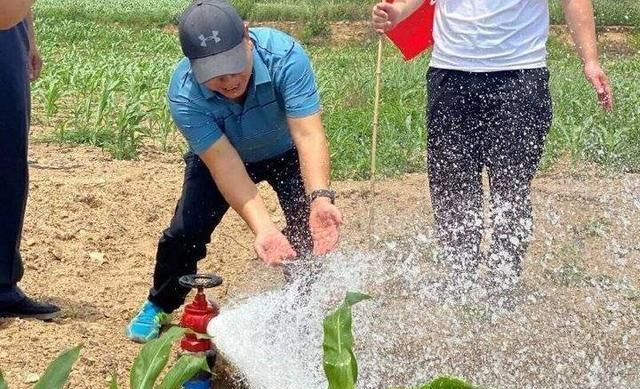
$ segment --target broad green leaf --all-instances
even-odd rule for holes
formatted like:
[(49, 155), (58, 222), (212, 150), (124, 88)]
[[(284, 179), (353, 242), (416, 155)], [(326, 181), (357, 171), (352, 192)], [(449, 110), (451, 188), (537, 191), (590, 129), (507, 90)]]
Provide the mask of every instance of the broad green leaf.
[(362, 293), (356, 292), (347, 292), (344, 303), (348, 305), (349, 308), (354, 305), (364, 300), (370, 299), (372, 298), (368, 295)]
[(110, 384), (109, 389), (118, 389), (117, 378), (117, 376), (115, 372), (113, 372), (112, 375), (111, 383)]
[(178, 360), (174, 366), (167, 373), (164, 379), (157, 389), (175, 389), (181, 387), (181, 385), (202, 370), (209, 371), (206, 359), (203, 357), (198, 357), (190, 355), (183, 355)]
[(435, 380), (429, 385), (427, 389), (473, 389), (473, 387), (461, 380), (455, 378), (447, 377), (442, 377)]
[(5, 381), (1, 370), (0, 373), (0, 389), (8, 389), (7, 383)]
[(150, 341), (144, 346), (135, 360), (130, 375), (130, 385), (131, 389), (152, 389), (155, 382), (160, 373), (167, 363), (173, 342), (183, 335), (185, 330), (179, 327), (171, 327), (164, 335), (157, 339)]
[[(451, 377), (440, 377), (428, 384), (424, 384), (414, 388), (405, 388), (408, 389), (481, 389), (472, 386), (459, 379)], [(388, 389), (404, 389), (398, 387)]]
[(348, 292), (342, 305), (333, 313), (327, 316), (324, 321), (324, 340), (323, 344), (324, 356), (324, 369), (329, 385), (329, 389), (354, 389), (357, 381), (357, 376), (358, 372), (357, 361), (353, 352), (352, 317), (352, 312), (351, 307), (358, 302), (371, 298), (367, 295), (353, 292)]
[(79, 358), (81, 346), (77, 346), (60, 354), (47, 368), (45, 372), (35, 385), (33, 389), (61, 389), (66, 384), (73, 365), (77, 360)]

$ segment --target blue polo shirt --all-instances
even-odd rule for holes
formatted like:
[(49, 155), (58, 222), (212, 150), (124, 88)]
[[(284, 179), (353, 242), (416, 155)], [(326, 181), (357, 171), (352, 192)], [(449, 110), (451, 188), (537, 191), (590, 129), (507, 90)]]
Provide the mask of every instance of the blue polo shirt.
[(282, 32), (269, 28), (253, 28), (248, 32), (254, 44), (253, 55), (253, 73), (248, 85), (247, 96), (243, 104), (234, 102), (198, 83), (192, 73), (188, 59), (182, 59), (174, 70), (168, 92), (169, 107), (174, 121), (188, 143), (191, 150), (197, 154), (202, 154), (224, 134), (238, 152), (244, 162), (254, 162), (272, 158), (285, 152), (294, 147), (286, 118), (301, 118), (320, 112), (320, 104), (316, 81), (309, 58), (304, 50), (293, 38)]

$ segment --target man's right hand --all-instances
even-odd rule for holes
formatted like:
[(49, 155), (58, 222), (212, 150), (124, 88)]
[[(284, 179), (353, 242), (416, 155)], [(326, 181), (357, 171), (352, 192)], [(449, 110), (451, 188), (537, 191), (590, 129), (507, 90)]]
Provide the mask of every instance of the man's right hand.
[(273, 229), (266, 232), (257, 234), (254, 243), (254, 248), (258, 256), (266, 263), (270, 266), (276, 266), (282, 264), (283, 261), (295, 258), (297, 254), (290, 244), (286, 237), (282, 233), (276, 229)]
[(224, 135), (203, 153), (199, 156), (208, 167), (215, 182), (227, 202), (245, 221), (255, 235), (254, 249), (259, 257), (269, 265), (274, 266), (281, 264), (284, 260), (294, 258), (296, 253), (282, 233), (276, 227), (271, 220), (267, 209), (255, 185), (246, 170), (244, 163), (235, 149), (226, 136)]
[(607, 112), (612, 112), (614, 108), (614, 94), (608, 78), (606, 74), (602, 69), (597, 60), (584, 64), (584, 73), (587, 80), (589, 81), (596, 92), (598, 97), (598, 101), (603, 110)]
[(386, 1), (382, 1), (374, 6), (372, 12), (372, 23), (373, 27), (377, 32), (382, 33), (389, 31), (395, 27), (401, 19), (403, 6), (405, 6), (405, 2), (396, 2), (390, 3)]

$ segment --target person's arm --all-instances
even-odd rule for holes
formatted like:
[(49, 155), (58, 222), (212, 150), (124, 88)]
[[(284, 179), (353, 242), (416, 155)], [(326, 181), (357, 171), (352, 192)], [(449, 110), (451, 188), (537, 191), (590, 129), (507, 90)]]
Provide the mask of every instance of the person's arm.
[(0, 4), (0, 30), (7, 30), (14, 26), (25, 18), (29, 12), (33, 3), (33, 0), (3, 0)]
[[(320, 101), (316, 80), (309, 57), (301, 46), (294, 44), (285, 64), (276, 78), (278, 83), (279, 92), (284, 99), (284, 106), (287, 116), (287, 123), (299, 156), (301, 172), (307, 194), (320, 189), (329, 189), (330, 173), (329, 151), (324, 129), (322, 123)], [(342, 223), (342, 215), (336, 206), (327, 197), (317, 197), (310, 203), (309, 225), (314, 243), (313, 254), (322, 256), (336, 248), (339, 238), (339, 229)]]
[(583, 68), (585, 76), (597, 92), (600, 105), (607, 111), (613, 110), (613, 92), (606, 74), (602, 69), (599, 62), (597, 45), (593, 7), (591, 0), (564, 0), (562, 1), (566, 21), (572, 36), (577, 52), (583, 63)]
[[(288, 118), (288, 125), (299, 156), (301, 171), (307, 194), (320, 189), (328, 189), (330, 185), (330, 162), (329, 151), (325, 133), (319, 112), (309, 116), (300, 118)], [(314, 243), (314, 255), (322, 255), (334, 250), (339, 240), (339, 228), (342, 223), (342, 214), (329, 198), (323, 197), (317, 197), (310, 203), (310, 217), (309, 221)]]
[(391, 3), (384, 1), (380, 2), (373, 7), (372, 14), (372, 23), (374, 28), (381, 33), (392, 29), (401, 21), (410, 15), (423, 4), (424, 1), (430, 1), (428, 0), (396, 0)]
[(330, 168), (329, 151), (324, 129), (321, 120), (320, 112), (310, 116), (301, 118), (288, 118), (288, 123), (293, 140), (299, 155), (301, 170), (307, 194), (319, 189), (325, 189), (329, 188), (330, 182), (329, 176)]
[(41, 56), (37, 47), (35, 35), (34, 20), (32, 11), (29, 12), (25, 20), (26, 21), (29, 37), (28, 69), (31, 82), (39, 78), (42, 69), (43, 63)]
[(228, 203), (245, 221), (256, 236), (254, 247), (259, 257), (269, 264), (274, 265), (280, 264), (284, 259), (295, 257), (296, 254), (285, 237), (281, 233), (271, 219), (269, 214), (256, 186), (250, 178), (238, 153), (226, 137), (223, 136), (199, 156), (209, 169), (218, 188)]

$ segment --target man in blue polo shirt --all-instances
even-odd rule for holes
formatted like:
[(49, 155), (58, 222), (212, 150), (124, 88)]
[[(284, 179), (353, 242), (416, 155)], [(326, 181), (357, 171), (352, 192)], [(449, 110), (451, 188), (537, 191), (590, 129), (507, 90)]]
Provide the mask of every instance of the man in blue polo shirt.
[[(177, 283), (180, 276), (196, 273), (197, 261), (204, 258), (211, 235), (230, 206), (244, 219), (255, 235), (254, 247), (257, 255), (269, 265), (280, 265), (285, 260), (310, 254), (322, 255), (336, 248), (342, 216), (334, 204), (335, 193), (329, 189), (329, 158), (328, 147), (320, 115), (320, 105), (316, 82), (308, 56), (300, 45), (286, 34), (269, 28), (247, 28), (233, 7), (222, 0), (201, 0), (193, 3), (182, 16), (179, 28), (180, 42), (186, 58), (179, 62), (170, 82), (168, 96), (173, 119), (189, 144), (190, 152), (185, 156), (186, 168), (182, 194), (170, 225), (159, 241), (153, 287), (141, 310), (127, 328), (127, 336), (132, 340), (145, 342), (158, 336), (160, 327), (184, 301), (188, 290)], [(287, 226), (283, 234), (272, 221), (254, 183), (267, 181), (276, 192), (286, 218)]]

